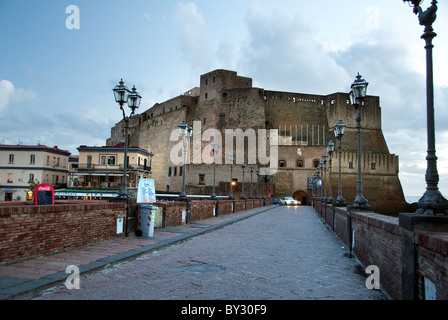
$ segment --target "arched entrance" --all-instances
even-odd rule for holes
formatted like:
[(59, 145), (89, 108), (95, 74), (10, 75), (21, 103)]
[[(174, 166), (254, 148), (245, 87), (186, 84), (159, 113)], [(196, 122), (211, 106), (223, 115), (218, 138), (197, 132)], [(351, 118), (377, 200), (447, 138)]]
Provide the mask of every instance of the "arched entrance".
[(300, 201), (302, 205), (307, 205), (307, 195), (305, 191), (299, 190), (294, 193), (292, 197), (295, 199)]

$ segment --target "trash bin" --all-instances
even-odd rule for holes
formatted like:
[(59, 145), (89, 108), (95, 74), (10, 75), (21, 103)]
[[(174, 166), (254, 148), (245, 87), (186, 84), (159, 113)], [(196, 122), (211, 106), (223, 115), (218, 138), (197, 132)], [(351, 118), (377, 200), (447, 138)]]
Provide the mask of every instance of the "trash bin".
[(153, 237), (155, 221), (155, 216), (157, 209), (157, 207), (152, 205), (141, 205), (139, 206), (140, 214), (140, 229), (142, 237)]

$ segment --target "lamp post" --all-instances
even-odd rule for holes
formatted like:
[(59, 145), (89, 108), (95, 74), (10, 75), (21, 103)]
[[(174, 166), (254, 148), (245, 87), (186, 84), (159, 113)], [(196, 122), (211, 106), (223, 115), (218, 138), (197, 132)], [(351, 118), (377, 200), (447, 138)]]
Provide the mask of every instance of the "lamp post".
[(254, 166), (252, 164), (250, 167), (250, 194), (249, 199), (253, 199), (253, 178), (252, 180), (254, 170)]
[(229, 198), (233, 200), (234, 199), (233, 192), (233, 162), (235, 158), (233, 152), (230, 152), (228, 156), (229, 160), (231, 161), (230, 168), (230, 189)]
[(213, 188), (211, 196), (212, 199), (216, 199), (215, 189), (215, 185), (216, 167), (216, 153), (217, 153), (219, 149), (219, 144), (215, 141), (217, 140), (213, 140), (211, 143), (212, 147), (213, 157), (214, 162), (213, 177)]
[(432, 25), (436, 21), (437, 1), (433, 0), (430, 7), (424, 12), (420, 6), (422, 1), (418, 0), (404, 0), (404, 2), (411, 2), (414, 6), (414, 13), (418, 15), (420, 25), (425, 26), (424, 33), (421, 38), (425, 40), (426, 58), (426, 89), (427, 111), (427, 143), (428, 147), (427, 152), (427, 169), (425, 177), (427, 186), (424, 195), (419, 199), (418, 204), (419, 209), (415, 213), (428, 215), (443, 214), (448, 214), (448, 200), (443, 197), (438, 188), (439, 177), (437, 167), (437, 161), (435, 141), (434, 99), (433, 72), (432, 48), (433, 48), (432, 40), (436, 35), (433, 30)]
[(245, 180), (244, 171), (246, 166), (245, 161), (243, 158), (241, 166), (242, 166), (243, 183), (242, 186), (242, 193), (240, 197), (240, 199), (246, 199), (245, 194), (245, 190), (244, 192), (245, 186)]
[[(139, 106), (142, 98), (133, 85), (132, 92), (125, 86), (122, 78), (117, 86), (113, 89), (115, 100), (120, 106), (123, 115), (123, 119), (125, 123), (125, 133), (124, 156), (123, 174), (122, 181), (122, 185), (119, 192), (119, 198), (128, 198), (129, 195), (127, 191), (127, 170), (128, 164), (127, 157), (128, 141), (128, 137), (129, 119), (134, 115), (135, 111)], [(127, 103), (128, 107), (132, 110), (129, 117), (126, 116), (125, 110), (123, 105)]]
[(329, 155), (329, 195), (327, 199), (329, 203), (333, 203), (334, 201), (333, 197), (332, 196), (332, 155), (334, 151), (335, 146), (332, 140), (331, 139), (328, 143), (327, 148), (327, 152)]
[(346, 205), (345, 199), (342, 196), (341, 172), (341, 142), (342, 138), (345, 133), (346, 126), (344, 122), (343, 122), (341, 118), (336, 126), (335, 125), (334, 132), (335, 136), (338, 140), (338, 147), (339, 167), (338, 188), (338, 195), (335, 204), (335, 206), (340, 207), (345, 207)]
[[(152, 159), (154, 155), (151, 151), (149, 154), (150, 158), (149, 171), (150, 177), (151, 179), (152, 171)], [(146, 171), (146, 168), (145, 169)]]
[(326, 165), (328, 158), (328, 156), (326, 152), (325, 152), (322, 157), (322, 161), (324, 170), (324, 181), (323, 179), (324, 187), (324, 196), (323, 201), (326, 202), (327, 202), (327, 191), (326, 174), (327, 167)]
[(357, 137), (358, 143), (357, 147), (358, 151), (358, 166), (357, 189), (357, 194), (355, 198), (353, 207), (358, 209), (369, 210), (374, 210), (368, 205), (368, 201), (364, 197), (362, 193), (362, 182), (361, 163), (362, 165), (361, 156), (361, 120), (362, 114), (361, 107), (365, 99), (367, 90), (368, 83), (363, 79), (359, 73), (358, 74), (354, 82), (351, 86), (351, 90), (349, 94), (351, 103), (355, 108), (356, 112), (357, 130)]
[(318, 180), (317, 179), (318, 187), (318, 193), (319, 195), (318, 200), (321, 201), (322, 199), (322, 163), (320, 162), (317, 168)]
[(259, 199), (259, 183), (260, 173), (260, 169), (257, 169), (256, 172), (256, 193), (255, 198), (258, 199)]
[(183, 120), (181, 124), (179, 124), (178, 128), (180, 136), (182, 136), (183, 140), (183, 170), (182, 187), (182, 191), (179, 195), (179, 200), (183, 200), (187, 199), (187, 196), (185, 192), (185, 187), (186, 165), (186, 152), (189, 138), (193, 135), (192, 134), (193, 128)]

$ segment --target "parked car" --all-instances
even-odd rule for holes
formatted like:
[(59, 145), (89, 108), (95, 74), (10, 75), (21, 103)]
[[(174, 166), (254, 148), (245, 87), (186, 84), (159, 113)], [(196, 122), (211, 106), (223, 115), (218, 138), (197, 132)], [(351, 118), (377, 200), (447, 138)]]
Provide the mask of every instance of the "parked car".
[(280, 198), (274, 198), (273, 203), (275, 205), (279, 205), (281, 200)]
[(299, 205), (300, 203), (300, 201), (296, 200), (291, 197), (284, 197), (284, 198), (280, 200), (280, 205)]

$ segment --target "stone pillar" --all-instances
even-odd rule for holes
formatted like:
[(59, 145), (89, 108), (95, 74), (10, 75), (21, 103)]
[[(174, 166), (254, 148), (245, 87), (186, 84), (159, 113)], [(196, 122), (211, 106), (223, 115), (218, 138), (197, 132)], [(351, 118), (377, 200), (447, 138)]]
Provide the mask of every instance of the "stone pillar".
[(419, 296), (418, 279), (419, 275), (418, 256), (417, 246), (418, 242), (418, 232), (448, 232), (448, 216), (431, 216), (412, 213), (399, 213), (399, 224), (401, 236), (402, 266), (402, 300), (418, 300)]

